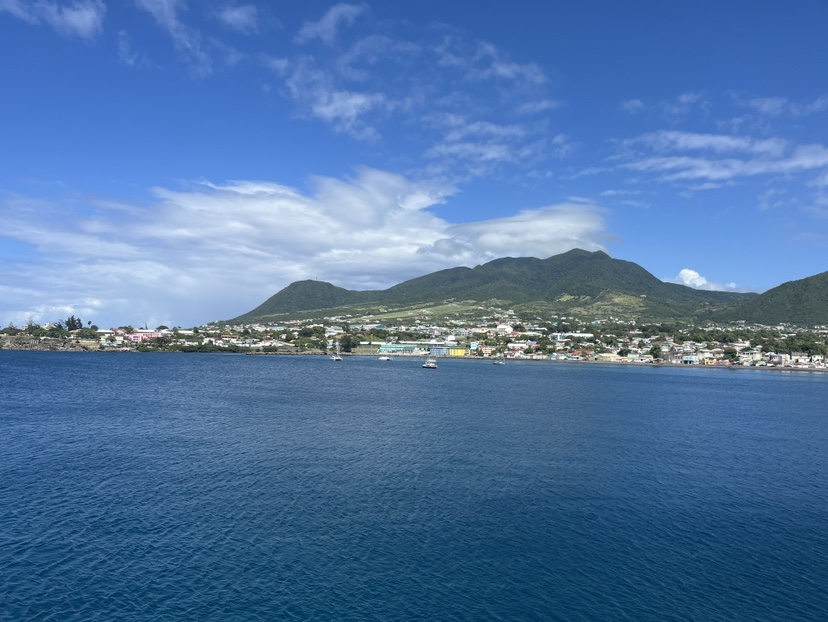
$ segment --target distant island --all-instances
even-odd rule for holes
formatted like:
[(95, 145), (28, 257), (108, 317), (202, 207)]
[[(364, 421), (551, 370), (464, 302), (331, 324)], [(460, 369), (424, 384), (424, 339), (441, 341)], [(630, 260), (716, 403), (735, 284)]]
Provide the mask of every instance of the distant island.
[[(529, 258), (496, 260), (474, 268), (456, 268), (433, 273), (378, 292), (355, 292), (317, 281), (294, 282), (251, 311), (236, 318), (191, 328), (121, 326), (104, 330), (74, 317), (41, 325), (9, 326), (0, 332), (0, 349), (117, 352), (232, 352), (262, 354), (324, 354), (338, 349), (346, 355), (431, 356), (547, 361), (593, 361), (613, 363), (703, 365), (822, 370), (826, 368), (828, 329), (827, 273), (783, 284), (761, 295), (702, 291), (660, 281), (635, 264), (612, 259), (606, 254), (576, 250), (543, 260)], [(796, 318), (821, 321), (796, 322)], [(767, 321), (744, 319), (757, 316)]]
[(513, 309), (521, 315), (543, 318), (564, 315), (588, 319), (615, 319), (665, 323), (744, 322), (767, 325), (788, 324), (800, 326), (828, 325), (828, 272), (783, 284), (762, 294), (698, 290), (687, 286), (663, 282), (635, 263), (611, 258), (607, 253), (575, 249), (543, 260), (534, 258), (501, 258), (473, 268), (460, 267), (443, 270), (407, 281), (381, 291), (357, 291), (344, 289), (325, 282), (305, 280), (293, 283), (264, 301), (261, 305), (229, 321), (235, 323), (279, 321), (301, 317), (354, 316), (396, 313), (401, 320), (418, 307), (433, 307), (443, 303), (467, 306), (471, 309), (494, 306)]

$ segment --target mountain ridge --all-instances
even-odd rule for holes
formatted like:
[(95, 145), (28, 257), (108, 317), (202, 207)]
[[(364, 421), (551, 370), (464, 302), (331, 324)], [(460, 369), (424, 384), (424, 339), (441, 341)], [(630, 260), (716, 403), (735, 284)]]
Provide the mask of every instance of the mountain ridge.
[[(383, 290), (358, 291), (345, 289), (326, 282), (305, 280), (294, 282), (270, 297), (257, 307), (229, 321), (239, 323), (281, 318), (291, 314), (308, 314), (328, 312), (362, 306), (400, 307), (454, 300), (486, 302), (495, 300), (512, 307), (524, 305), (544, 309), (550, 313), (612, 315), (621, 319), (658, 320), (665, 321), (715, 319), (725, 321), (778, 316), (779, 300), (790, 298), (790, 291), (765, 296), (778, 288), (762, 294), (698, 290), (682, 285), (662, 281), (637, 264), (611, 257), (604, 252), (574, 249), (545, 259), (503, 257), (472, 267), (457, 267), (445, 269), (410, 279)], [(813, 294), (808, 278), (796, 287), (797, 295), (808, 312), (800, 317), (820, 317), (817, 310), (828, 308), (828, 271)]]

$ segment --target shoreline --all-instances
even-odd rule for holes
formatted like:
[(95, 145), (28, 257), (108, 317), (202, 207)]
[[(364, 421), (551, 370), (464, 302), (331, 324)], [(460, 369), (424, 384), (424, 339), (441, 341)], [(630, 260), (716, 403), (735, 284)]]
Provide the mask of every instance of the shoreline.
[[(661, 362), (600, 361), (594, 360), (565, 360), (521, 358), (517, 359), (507, 359), (507, 363), (596, 365), (706, 369), (763, 371), (776, 372), (795, 372), (824, 373), (828, 372), (828, 367), (812, 367), (793, 366), (785, 367), (773, 366), (719, 365), (691, 365), (679, 363)], [(251, 356), (328, 356), (325, 352), (262, 352), (258, 351), (244, 352), (186, 352), (166, 350), (144, 351), (133, 349), (99, 349), (77, 344), (49, 348), (39, 347), (3, 347), (0, 343), (0, 351), (31, 352), (63, 352), (105, 354), (183, 354), (224, 355), (229, 354)], [(477, 357), (467, 356), (461, 357), (439, 356), (435, 358), (490, 363), (493, 359), (489, 357)], [(342, 358), (379, 356), (376, 352), (343, 353)], [(417, 360), (426, 355), (391, 355), (392, 360)]]

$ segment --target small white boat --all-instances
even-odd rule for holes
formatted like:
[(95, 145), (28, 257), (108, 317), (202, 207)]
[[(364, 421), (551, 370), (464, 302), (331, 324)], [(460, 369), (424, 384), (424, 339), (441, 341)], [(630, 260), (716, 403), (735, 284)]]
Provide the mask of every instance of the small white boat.
[(330, 356), (330, 360), (335, 361), (341, 361), (343, 360), (341, 356), (340, 355), (340, 345), (338, 340), (336, 343), (336, 351)]
[(503, 359), (497, 359), (493, 361), (494, 366), (495, 365), (505, 365), (505, 360)]
[(422, 366), (423, 368), (428, 369), (437, 369), (437, 363), (435, 359), (433, 358), (428, 358)]
[(380, 356), (379, 355), (378, 360), (383, 361), (390, 361), (392, 360), (391, 357), (387, 356)]

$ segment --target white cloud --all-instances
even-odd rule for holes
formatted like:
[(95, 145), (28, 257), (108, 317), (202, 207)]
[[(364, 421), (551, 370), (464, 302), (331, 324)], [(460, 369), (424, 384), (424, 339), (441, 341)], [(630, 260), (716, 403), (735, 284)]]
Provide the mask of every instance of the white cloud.
[(100, 201), (77, 207), (75, 202), (51, 203), (19, 197), (0, 198), (0, 216), (5, 224), (1, 235), (29, 248), (36, 261), (9, 264), (0, 299), (0, 321), (22, 323), (30, 313), (39, 321), (49, 321), (73, 313), (100, 325), (157, 323), (185, 325), (242, 314), (294, 280), (317, 278), (350, 288), (384, 288), (408, 278), (459, 265), (474, 265), (504, 255), (545, 257), (574, 248), (601, 249), (605, 234), (604, 214), (594, 203), (574, 202), (522, 211), (514, 216), (470, 223), (452, 223), (432, 213), (434, 207), (448, 200), (457, 189), (436, 180), (417, 181), (380, 170), (361, 167), (352, 179), (313, 178), (310, 193), (271, 182), (240, 181), (216, 184), (204, 182), (183, 190), (156, 188), (150, 205), (134, 206)]
[(626, 145), (645, 144), (651, 149), (661, 152), (676, 150), (711, 151), (718, 153), (735, 152), (741, 152), (778, 157), (783, 154), (788, 145), (784, 139), (766, 139), (758, 140), (743, 136), (716, 134), (694, 133), (678, 131), (659, 131), (645, 134), (639, 137), (625, 141)]
[(467, 76), (471, 79), (488, 79), (503, 80), (511, 82), (525, 82), (537, 85), (545, 83), (547, 79), (545, 74), (541, 67), (534, 63), (518, 63), (504, 59), (502, 54), (493, 44), (486, 42), (480, 42), (473, 60), (475, 65)]
[(294, 39), (298, 43), (305, 43), (317, 38), (329, 45), (333, 44), (340, 26), (352, 24), (356, 18), (368, 8), (363, 4), (358, 5), (343, 3), (339, 3), (330, 8), (320, 20), (315, 22), (306, 22)]
[(150, 61), (145, 53), (140, 54), (133, 49), (130, 36), (124, 29), (118, 32), (118, 58), (121, 63), (131, 67), (145, 67), (149, 65)]
[(258, 29), (258, 21), (259, 19), (257, 7), (252, 4), (247, 4), (243, 5), (230, 5), (222, 7), (216, 11), (217, 18), (226, 26), (236, 31), (246, 34), (255, 33)]
[(518, 106), (517, 109), (518, 114), (531, 115), (555, 110), (565, 106), (564, 102), (550, 99), (540, 99), (542, 100), (528, 101)]
[(639, 99), (632, 99), (621, 102), (620, 106), (621, 110), (630, 114), (636, 114), (642, 112), (645, 108), (644, 103)]
[(696, 91), (688, 91), (681, 94), (674, 99), (661, 102), (660, 106), (663, 114), (666, 119), (674, 122), (683, 120), (695, 110), (699, 110), (705, 114), (710, 111), (711, 106), (704, 93)]
[(766, 211), (784, 206), (791, 198), (783, 199), (787, 193), (785, 190), (777, 188), (769, 188), (757, 197), (758, 207), (760, 211)]
[(683, 181), (694, 180), (725, 181), (740, 177), (746, 177), (763, 175), (794, 174), (828, 167), (828, 148), (821, 145), (806, 145), (795, 148), (791, 154), (781, 158), (757, 158), (751, 159), (727, 158), (718, 159), (677, 155), (647, 157), (625, 164), (629, 168), (637, 171), (658, 173), (663, 181)]
[(350, 48), (335, 59), (336, 72), (345, 79), (360, 82), (370, 81), (376, 74), (378, 65), (382, 63), (407, 63), (421, 53), (421, 46), (413, 42), (399, 40), (383, 35), (374, 34), (356, 41)]
[(279, 75), (286, 75), (290, 66), (290, 62), (287, 58), (274, 57), (263, 53), (260, 57), (264, 66)]
[[(815, 172), (819, 180), (828, 170), (828, 147), (819, 144), (805, 145), (792, 145), (789, 141), (778, 138), (758, 139), (741, 135), (696, 133), (673, 131), (658, 131), (619, 142), (619, 154), (615, 159), (621, 162), (620, 166), (638, 173), (645, 179), (651, 175), (655, 181), (678, 184), (684, 195), (700, 190), (711, 190), (731, 185), (741, 179), (765, 177), (778, 181), (780, 177), (794, 182), (796, 176)], [(810, 185), (803, 181), (802, 186)]]
[(770, 97), (766, 98), (756, 98), (750, 99), (746, 105), (761, 114), (769, 116), (776, 116), (784, 112), (788, 105), (788, 99), (781, 97)]
[(169, 34), (178, 53), (197, 76), (206, 77), (212, 74), (212, 59), (204, 47), (201, 34), (198, 30), (189, 27), (179, 20), (178, 13), (186, 7), (181, 0), (135, 0), (137, 6), (150, 14), (163, 29)]
[[(420, 253), (441, 255), (441, 250), (448, 248), (455, 249), (453, 254), (447, 254), (446, 258), (469, 265), (504, 256), (529, 256), (544, 258), (575, 248), (590, 250), (602, 250), (605, 239), (605, 225), (602, 210), (592, 203), (568, 202), (561, 204), (523, 211), (513, 216), (477, 222), (453, 225), (446, 229), (447, 236), (440, 239), (438, 244), (422, 249)], [(458, 254), (456, 249), (465, 249)]]
[(823, 95), (818, 97), (812, 102), (805, 104), (790, 101), (787, 97), (757, 97), (751, 98), (741, 103), (762, 115), (770, 117), (775, 117), (783, 115), (787, 115), (795, 117), (802, 117), (828, 110), (828, 95)]
[(0, 12), (7, 12), (18, 18), (31, 24), (45, 23), (52, 27), (58, 33), (65, 36), (74, 36), (84, 39), (90, 40), (99, 36), (103, 30), (103, 22), (106, 11), (106, 7), (102, 0), (75, 0), (67, 5), (62, 5), (52, 0), (38, 0), (34, 2), (26, 2), (22, 0), (0, 0)]
[(123, 63), (130, 66), (135, 66), (138, 62), (138, 56), (132, 51), (129, 38), (127, 31), (121, 30), (118, 37), (118, 52), (119, 60)]
[(561, 134), (548, 138), (537, 138), (538, 131), (532, 125), (520, 124), (501, 124), (484, 121), (469, 121), (459, 114), (429, 116), (429, 123), (443, 132), (442, 139), (425, 151), (424, 155), (435, 162), (438, 169), (460, 175), (461, 171), (468, 175), (475, 176), (489, 174), (501, 165), (521, 165), (538, 160), (544, 156), (560, 158), (566, 157), (573, 149), (566, 136)]
[(564, 159), (570, 156), (574, 152), (576, 148), (566, 135), (561, 133), (554, 136), (549, 143), (548, 153), (557, 159)]
[[(383, 93), (375, 92), (360, 92), (337, 88), (330, 74), (314, 67), (307, 58), (292, 68), (286, 83), (293, 99), (302, 104), (308, 115), (328, 123), (338, 132), (345, 133), (362, 140), (376, 140), (380, 135), (375, 128), (364, 121), (364, 116), (373, 111), (385, 107), (387, 99)], [(285, 71), (289, 65), (277, 64), (274, 69)]]
[[(564, 159), (574, 151), (574, 144), (567, 136), (550, 128), (547, 115), (564, 104), (549, 96), (546, 76), (538, 64), (514, 62), (489, 42), (475, 40), (454, 29), (450, 35), (441, 34), (438, 44), (426, 38), (446, 31), (442, 26), (423, 32), (416, 41), (384, 33), (399, 29), (388, 22), (374, 23), (364, 4), (336, 4), (319, 21), (306, 23), (293, 40), (306, 46), (303, 54), (294, 53), (277, 57), (261, 55), (262, 63), (284, 81), (282, 92), (294, 102), (298, 117), (321, 120), (336, 132), (364, 141), (377, 141), (391, 137), (412, 146), (428, 160), (427, 170), (460, 179), (495, 173), (500, 166), (529, 167), (544, 159)], [(354, 31), (341, 28), (350, 23), (363, 18), (376, 32), (368, 36), (354, 36)], [(403, 123), (407, 131), (391, 133), (386, 130)]]
[(623, 205), (639, 209), (647, 209), (652, 205), (649, 203), (644, 201), (632, 200), (623, 200), (620, 202), (622, 206)]
[(828, 188), (828, 169), (820, 174), (817, 178), (811, 181), (809, 185), (815, 186), (819, 188)]
[(640, 190), (622, 190), (613, 189), (600, 192), (600, 196), (608, 197), (623, 196), (634, 196), (639, 195), (643, 192)]
[(721, 284), (710, 281), (695, 270), (685, 268), (681, 270), (677, 276), (672, 279), (667, 279), (668, 282), (679, 283), (697, 289), (715, 291), (737, 291), (737, 285), (734, 283)]

